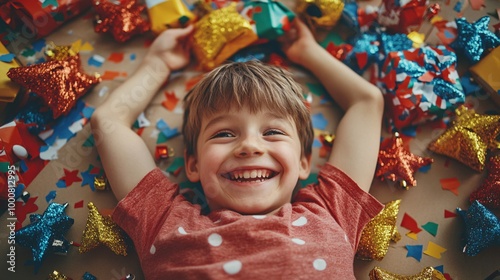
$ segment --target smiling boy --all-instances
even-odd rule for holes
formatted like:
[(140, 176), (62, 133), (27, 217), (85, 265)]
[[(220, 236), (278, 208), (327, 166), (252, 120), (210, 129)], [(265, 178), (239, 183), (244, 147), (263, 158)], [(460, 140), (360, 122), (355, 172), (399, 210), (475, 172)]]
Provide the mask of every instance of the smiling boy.
[[(318, 174), (318, 182), (293, 193), (299, 180), (307, 178), (310, 172), (313, 135), (310, 113), (304, 102), (301, 89), (285, 70), (257, 62), (229, 63), (219, 67), (204, 76), (185, 98), (183, 127), (186, 175), (191, 182), (201, 182), (211, 213), (202, 214), (199, 205), (193, 205), (180, 195), (178, 185), (169, 181), (157, 167), (144, 142), (130, 128), (136, 117), (141, 113), (172, 71), (185, 67), (189, 63), (188, 39), (193, 27), (163, 32), (154, 42), (139, 69), (98, 108), (92, 118), (92, 128), (99, 136), (96, 142), (107, 175), (115, 195), (120, 201), (112, 217), (133, 239), (146, 279), (354, 279), (353, 260), (362, 230), (366, 223), (381, 210), (382, 205), (368, 193), (374, 173), (378, 151), (383, 105), (380, 91), (330, 55), (316, 43), (311, 33), (301, 21), (296, 20), (294, 28), (282, 41), (283, 50), (290, 60), (306, 68), (319, 79), (345, 113), (336, 130), (337, 137), (330, 158)], [(117, 114), (116, 109), (125, 106), (129, 109), (125, 114)]]

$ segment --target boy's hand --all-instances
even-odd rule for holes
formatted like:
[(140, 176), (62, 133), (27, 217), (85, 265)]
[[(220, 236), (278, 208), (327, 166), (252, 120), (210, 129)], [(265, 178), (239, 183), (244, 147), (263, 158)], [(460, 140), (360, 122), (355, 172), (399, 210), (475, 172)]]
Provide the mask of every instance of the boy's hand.
[(151, 45), (144, 61), (147, 62), (158, 59), (164, 62), (167, 67), (172, 71), (178, 70), (188, 65), (190, 61), (190, 57), (191, 43), (190, 36), (194, 28), (192, 24), (184, 28), (168, 29), (160, 34)]
[(313, 35), (307, 26), (303, 21), (296, 17), (292, 24), (292, 28), (282, 36), (279, 40), (281, 44), (283, 52), (286, 54), (289, 60), (300, 65), (304, 65), (307, 59), (307, 54), (317, 43)]

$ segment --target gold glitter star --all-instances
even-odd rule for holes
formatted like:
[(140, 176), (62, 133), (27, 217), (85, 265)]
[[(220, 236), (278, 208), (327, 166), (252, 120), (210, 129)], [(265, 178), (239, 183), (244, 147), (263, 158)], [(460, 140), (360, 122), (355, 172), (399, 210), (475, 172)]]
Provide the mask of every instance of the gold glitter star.
[(103, 244), (110, 248), (115, 254), (125, 256), (127, 255), (126, 248), (126, 244), (124, 240), (122, 230), (113, 222), (109, 216), (102, 216), (92, 202), (88, 202), (89, 213), (86, 226), (83, 235), (81, 245), (79, 248), (79, 253), (85, 253), (101, 244)]
[(428, 267), (424, 268), (421, 272), (415, 275), (401, 275), (397, 274), (384, 270), (379, 267), (374, 267), (369, 274), (370, 280), (447, 280), (442, 273), (432, 267)]
[(387, 253), (389, 246), (391, 240), (395, 242), (399, 241), (402, 238), (397, 230), (396, 222), (401, 200), (395, 200), (386, 204), (383, 210), (368, 223), (363, 230), (356, 254), (357, 259), (370, 260), (377, 260), (379, 261), (383, 259)]
[(447, 156), (457, 160), (477, 171), (481, 172), (484, 168), (486, 162), (487, 154), (490, 148), (495, 148), (497, 143), (495, 139), (500, 132), (500, 116), (496, 115), (489, 115), (477, 114), (473, 109), (469, 109), (463, 105), (455, 109), (455, 118), (449, 128), (440, 136), (435, 140), (429, 144), (428, 149), (439, 154)]

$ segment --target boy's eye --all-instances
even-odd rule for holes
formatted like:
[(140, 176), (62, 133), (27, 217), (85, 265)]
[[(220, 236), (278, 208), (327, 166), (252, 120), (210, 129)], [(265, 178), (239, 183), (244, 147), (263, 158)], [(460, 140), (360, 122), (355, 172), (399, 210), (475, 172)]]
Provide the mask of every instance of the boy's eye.
[(285, 133), (279, 130), (275, 129), (269, 129), (271, 130), (267, 130), (264, 134), (265, 136), (280, 135), (284, 135)]
[(227, 131), (222, 131), (220, 132), (219, 132), (212, 136), (212, 138), (219, 138), (234, 137), (234, 136), (231, 132)]

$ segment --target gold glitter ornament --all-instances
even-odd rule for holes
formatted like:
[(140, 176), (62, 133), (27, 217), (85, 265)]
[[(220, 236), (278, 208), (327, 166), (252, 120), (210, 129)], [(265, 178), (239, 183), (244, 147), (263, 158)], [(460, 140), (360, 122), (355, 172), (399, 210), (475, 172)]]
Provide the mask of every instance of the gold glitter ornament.
[(45, 54), (48, 60), (64, 60), (70, 57), (70, 56), (74, 56), (78, 54), (72, 47), (71, 45), (61, 45), (63, 46), (56, 45), (52, 42), (48, 44), (46, 49)]
[(453, 158), (475, 170), (481, 172), (484, 168), (487, 156), (489, 150), (496, 148), (498, 144), (496, 138), (500, 132), (500, 115), (491, 115), (477, 114), (474, 110), (462, 105), (455, 110), (455, 117), (450, 127), (440, 136), (435, 140), (429, 144), (428, 149), (436, 153)]
[(397, 274), (384, 270), (379, 267), (374, 267), (369, 274), (370, 280), (446, 280), (443, 274), (439, 271), (432, 267), (426, 267), (419, 273), (415, 275), (401, 275)]
[(103, 176), (101, 177), (95, 177), (94, 180), (94, 188), (99, 191), (103, 191), (108, 190), (110, 189), (108, 180)]
[(397, 216), (401, 200), (394, 200), (386, 204), (383, 210), (368, 223), (363, 230), (356, 254), (356, 258), (364, 260), (377, 260), (379, 261), (383, 259), (387, 253), (390, 241), (398, 242), (401, 238), (396, 225)]
[(63, 274), (58, 272), (59, 271), (54, 270), (50, 275), (49, 273), (47, 280), (68, 280), (69, 278)]
[(89, 213), (79, 250), (80, 254), (87, 252), (101, 244), (103, 244), (110, 248), (115, 254), (126, 256), (127, 254), (126, 249), (126, 244), (124, 239), (122, 230), (118, 226), (117, 224), (113, 222), (109, 216), (102, 216), (92, 202), (88, 202)]
[(210, 70), (221, 64), (227, 59), (239, 50), (253, 43), (258, 39), (257, 35), (252, 29), (250, 23), (237, 12), (235, 3), (231, 3), (229, 6), (216, 10), (212, 11), (201, 18), (195, 25), (195, 31), (193, 35), (193, 50), (203, 70)]
[(344, 0), (297, 0), (296, 12), (304, 17), (314, 27), (319, 28), (330, 29), (334, 27), (337, 23), (341, 16), (344, 8)]

